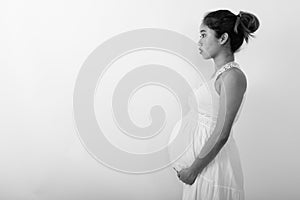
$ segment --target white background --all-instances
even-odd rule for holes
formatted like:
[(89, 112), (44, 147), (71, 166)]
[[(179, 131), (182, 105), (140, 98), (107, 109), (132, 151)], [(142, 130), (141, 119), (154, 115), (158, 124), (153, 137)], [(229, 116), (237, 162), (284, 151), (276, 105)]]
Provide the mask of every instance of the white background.
[(197, 0), (133, 0), (129, 1), (115, 0), (106, 1), (86, 0), (59, 0), (47, 1), (29, 0), (25, 1), (5, 0), (0, 2), (0, 92), (1, 96), (0, 113), (0, 199), (7, 200), (55, 200), (96, 199), (115, 200), (119, 199), (180, 200), (182, 188), (171, 168), (152, 174), (136, 176), (119, 173), (102, 166), (87, 153), (76, 134), (73, 122), (72, 99), (75, 80), (82, 64), (89, 54), (100, 44), (114, 35), (134, 29), (151, 27), (174, 30), (198, 41), (198, 30), (203, 15), (208, 11), (227, 7), (236, 14), (241, 10), (252, 12), (259, 17), (261, 24), (256, 36), (237, 56), (237, 60), (248, 77), (248, 96), (238, 123), (235, 128), (235, 136), (240, 152), (245, 179), (246, 200), (284, 199), (295, 200), (300, 198), (300, 178), (299, 143), (300, 139), (299, 116), (300, 101), (299, 88), (300, 83), (299, 74), (299, 7), (295, 1), (267, 1), (255, 0), (249, 1), (233, 0), (229, 1), (213, 0), (209, 1)]

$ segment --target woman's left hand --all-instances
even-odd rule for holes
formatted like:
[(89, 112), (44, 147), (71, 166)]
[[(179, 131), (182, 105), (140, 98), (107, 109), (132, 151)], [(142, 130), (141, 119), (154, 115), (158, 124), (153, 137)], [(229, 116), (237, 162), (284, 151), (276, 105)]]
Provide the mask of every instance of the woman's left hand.
[(197, 177), (198, 173), (197, 173), (189, 167), (184, 169), (183, 169), (178, 172), (177, 173), (178, 178), (183, 182), (187, 184), (192, 185), (195, 181)]

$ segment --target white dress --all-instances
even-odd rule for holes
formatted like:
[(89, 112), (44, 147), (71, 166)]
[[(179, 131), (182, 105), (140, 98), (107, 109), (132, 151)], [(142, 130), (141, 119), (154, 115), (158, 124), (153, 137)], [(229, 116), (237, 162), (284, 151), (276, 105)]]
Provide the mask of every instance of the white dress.
[[(243, 174), (238, 149), (233, 135), (234, 123), (233, 125), (229, 138), (217, 155), (198, 176), (192, 185), (185, 184), (179, 179), (183, 186), (182, 200), (244, 200), (244, 195)], [(191, 108), (190, 112), (179, 122), (175, 126), (172, 133), (171, 139), (178, 130), (181, 124), (183, 134), (186, 134), (187, 141), (191, 144), (179, 159), (178, 159), (171, 165), (179, 171), (190, 166), (199, 154), (201, 149), (209, 137), (216, 123), (219, 105), (219, 95), (215, 89), (214, 84), (217, 77), (222, 73), (232, 67), (240, 67), (236, 62), (230, 62), (220, 68), (213, 77), (207, 84), (204, 84), (194, 91), (198, 103), (188, 101)], [(244, 98), (234, 121), (235, 124), (241, 111), (245, 97)], [(171, 155), (173, 150), (169, 150)]]

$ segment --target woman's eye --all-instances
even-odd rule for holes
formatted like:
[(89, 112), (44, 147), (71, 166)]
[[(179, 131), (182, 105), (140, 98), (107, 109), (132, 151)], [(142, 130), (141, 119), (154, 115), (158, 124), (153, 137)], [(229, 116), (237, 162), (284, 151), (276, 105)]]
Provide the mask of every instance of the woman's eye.
[(203, 34), (202, 34), (201, 33), (200, 38), (203, 38), (207, 35)]

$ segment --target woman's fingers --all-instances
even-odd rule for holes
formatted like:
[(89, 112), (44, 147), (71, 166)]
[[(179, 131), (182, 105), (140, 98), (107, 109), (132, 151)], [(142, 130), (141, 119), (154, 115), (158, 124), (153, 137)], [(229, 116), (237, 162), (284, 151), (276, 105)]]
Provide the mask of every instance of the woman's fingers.
[(173, 168), (178, 174), (178, 170), (177, 169), (173, 167)]
[(179, 171), (175, 168), (174, 167), (173, 168), (176, 172), (179, 179), (180, 177)]

